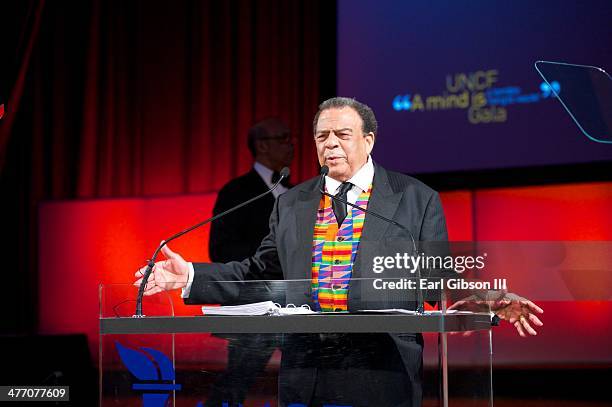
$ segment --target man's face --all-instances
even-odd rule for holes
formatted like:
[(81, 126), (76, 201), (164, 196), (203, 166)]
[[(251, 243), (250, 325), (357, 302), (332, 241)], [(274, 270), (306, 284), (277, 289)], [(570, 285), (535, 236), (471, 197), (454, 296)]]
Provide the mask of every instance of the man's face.
[(354, 109), (349, 107), (343, 108), (332, 108), (322, 111), (319, 116), (314, 135), (319, 163), (322, 166), (326, 164), (329, 168), (329, 176), (341, 182), (347, 181), (367, 162), (367, 158), (372, 150), (375, 137), (373, 133), (363, 134), (363, 124), (362, 119)]
[(294, 144), (288, 128), (283, 125), (273, 123), (268, 125), (268, 136), (263, 137), (258, 140), (259, 146), (258, 145), (259, 154), (264, 155), (272, 169), (278, 171), (284, 167), (290, 166), (294, 156)]
[(274, 139), (267, 140), (269, 148), (269, 157), (275, 164), (276, 169), (290, 166), (294, 155), (294, 147), (293, 140), (288, 132), (286, 133), (277, 135)]

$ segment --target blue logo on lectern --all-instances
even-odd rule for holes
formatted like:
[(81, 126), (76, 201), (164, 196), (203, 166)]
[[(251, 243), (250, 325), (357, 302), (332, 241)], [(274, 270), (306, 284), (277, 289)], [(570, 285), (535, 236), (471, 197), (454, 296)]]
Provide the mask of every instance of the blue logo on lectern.
[(132, 389), (142, 391), (143, 407), (164, 407), (171, 391), (181, 389), (181, 385), (172, 383), (175, 379), (175, 372), (171, 360), (162, 353), (154, 349), (148, 348), (140, 348), (140, 351), (125, 347), (118, 342), (114, 342), (122, 362), (125, 366), (140, 382), (132, 384)]
[[(132, 390), (142, 391), (143, 407), (165, 407), (170, 394), (169, 392), (173, 390), (181, 390), (181, 385), (172, 383), (175, 379), (175, 371), (171, 360), (164, 354), (154, 349), (144, 347), (139, 350), (130, 349), (122, 345), (118, 342), (114, 342), (121, 360), (130, 373), (140, 381), (140, 383), (133, 383)], [(306, 405), (299, 403), (291, 403), (288, 407), (307, 407)], [(324, 404), (323, 407), (352, 407), (350, 406), (340, 406), (328, 404)], [(223, 401), (222, 407), (230, 407), (228, 402)], [(204, 402), (198, 402), (195, 407), (203, 407)], [(263, 407), (270, 407), (270, 402), (265, 402)], [(243, 407), (240, 402), (237, 407)]]

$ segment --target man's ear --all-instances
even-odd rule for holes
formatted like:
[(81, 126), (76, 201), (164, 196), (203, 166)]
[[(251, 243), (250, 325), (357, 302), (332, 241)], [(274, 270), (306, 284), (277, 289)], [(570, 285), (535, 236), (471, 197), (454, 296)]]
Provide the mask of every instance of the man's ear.
[(370, 154), (373, 148), (375, 141), (376, 137), (374, 133), (372, 132), (370, 132), (365, 135), (364, 135), (366, 143), (366, 147), (368, 154)]

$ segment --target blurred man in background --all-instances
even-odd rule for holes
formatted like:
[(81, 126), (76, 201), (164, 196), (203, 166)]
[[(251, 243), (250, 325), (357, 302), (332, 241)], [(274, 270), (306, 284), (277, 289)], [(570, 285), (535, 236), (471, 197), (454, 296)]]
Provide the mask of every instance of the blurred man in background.
[[(284, 167), (289, 167), (294, 156), (293, 145), (289, 129), (283, 122), (275, 118), (270, 118), (254, 125), (248, 132), (248, 146), (254, 160), (253, 168), (249, 172), (230, 181), (220, 190), (213, 211), (215, 215), (268, 190), (280, 177), (279, 172)], [(235, 212), (213, 222), (211, 228), (209, 244), (209, 254), (212, 261), (224, 263), (232, 261), (241, 261), (255, 254), (262, 240), (269, 232), (268, 220), (273, 208), (276, 198), (290, 187), (288, 179), (284, 180), (272, 193)], [(257, 378), (264, 370), (275, 349), (279, 346), (278, 335), (264, 334), (222, 335), (228, 342), (228, 358), (226, 370), (214, 383), (212, 392), (206, 404), (207, 407), (233, 406), (243, 403), (247, 393)], [(277, 302), (284, 302), (282, 290), (274, 295), (274, 285), (250, 283), (240, 293), (237, 303), (241, 304), (262, 301), (262, 292), (268, 291), (270, 300)]]
[[(215, 215), (268, 190), (280, 177), (279, 173), (282, 168), (291, 164), (294, 154), (293, 142), (288, 127), (278, 119), (270, 118), (254, 125), (248, 132), (248, 146), (254, 160), (253, 168), (249, 172), (230, 181), (220, 189), (213, 211)], [(235, 260), (240, 261), (253, 255), (263, 239), (269, 232), (268, 220), (277, 197), (288, 189), (290, 182), (286, 179), (269, 195), (235, 212), (213, 222), (211, 227), (209, 249), (210, 257), (213, 262), (223, 263)]]

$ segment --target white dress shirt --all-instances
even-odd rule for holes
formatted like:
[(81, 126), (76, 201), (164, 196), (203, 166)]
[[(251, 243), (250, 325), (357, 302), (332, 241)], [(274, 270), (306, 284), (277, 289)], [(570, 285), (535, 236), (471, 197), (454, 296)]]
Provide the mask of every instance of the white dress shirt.
[[(272, 188), (274, 184), (272, 181), (274, 171), (270, 169), (262, 164), (256, 161), (254, 164), (253, 168), (260, 176), (268, 187), (268, 188)], [(272, 191), (272, 193), (276, 199), (280, 195), (288, 190), (285, 186), (279, 185), (276, 189)]]
[[(347, 192), (347, 201), (354, 205), (361, 193), (367, 191), (373, 180), (374, 176), (374, 167), (370, 156), (369, 155), (367, 161), (347, 182), (353, 183), (353, 187)], [(326, 175), (325, 179), (326, 191), (331, 194), (336, 195), (339, 191), (342, 182), (334, 179)]]

